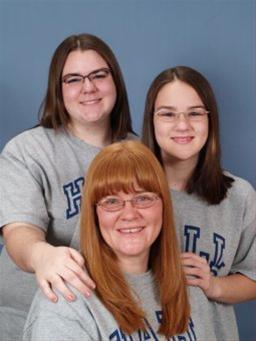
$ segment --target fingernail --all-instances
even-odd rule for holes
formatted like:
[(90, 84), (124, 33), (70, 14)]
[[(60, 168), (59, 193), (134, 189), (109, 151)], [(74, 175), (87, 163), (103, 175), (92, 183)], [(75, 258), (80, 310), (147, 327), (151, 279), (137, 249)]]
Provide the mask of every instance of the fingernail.
[(72, 295), (68, 295), (68, 300), (70, 301), (74, 301), (75, 299), (76, 298)]
[(85, 297), (90, 297), (91, 296), (91, 292), (87, 291), (86, 293), (85, 291)]

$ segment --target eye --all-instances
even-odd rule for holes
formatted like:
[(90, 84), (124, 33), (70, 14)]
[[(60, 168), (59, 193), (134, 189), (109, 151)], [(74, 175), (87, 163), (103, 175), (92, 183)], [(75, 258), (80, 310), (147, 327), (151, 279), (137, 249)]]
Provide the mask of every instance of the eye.
[(191, 117), (196, 117), (204, 115), (202, 114), (204, 113), (198, 110), (194, 110), (189, 112), (188, 111), (188, 116)]
[(77, 84), (81, 83), (83, 78), (79, 76), (71, 76), (73, 77), (69, 77), (64, 80), (65, 83), (68, 84)]
[(151, 203), (154, 199), (151, 195), (147, 194), (141, 194), (137, 195), (134, 199), (134, 201), (138, 204), (144, 204)]
[(116, 197), (108, 197), (103, 199), (101, 200), (103, 201), (100, 201), (101, 204), (105, 206), (112, 206), (119, 205), (121, 201), (120, 198)]
[(159, 116), (168, 118), (172, 118), (176, 117), (176, 114), (173, 112), (169, 111), (163, 112), (165, 111), (162, 111), (158, 113)]
[(92, 74), (91, 77), (93, 80), (102, 79), (106, 78), (109, 72), (108, 70), (99, 70), (101, 71), (97, 71), (97, 72)]

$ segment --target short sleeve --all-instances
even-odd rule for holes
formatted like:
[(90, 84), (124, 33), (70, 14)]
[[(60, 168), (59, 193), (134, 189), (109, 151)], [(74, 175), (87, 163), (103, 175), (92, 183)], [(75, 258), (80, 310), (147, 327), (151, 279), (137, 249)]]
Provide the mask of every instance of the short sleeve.
[(256, 281), (256, 193), (254, 189), (250, 186), (246, 199), (245, 208), (243, 220), (244, 224), (240, 238), (239, 244), (237, 250), (233, 264), (231, 268), (231, 273), (240, 273)]
[(5, 147), (0, 157), (0, 194), (1, 198), (0, 213), (0, 227), (13, 222), (21, 222), (33, 224), (46, 231), (49, 220), (45, 202), (43, 185), (41, 179), (40, 173), (44, 172), (40, 167), (40, 163), (35, 155), (27, 149), (25, 148), (24, 144), (20, 143), (19, 139), (13, 139)]
[(92, 341), (98, 341), (98, 334), (95, 322), (86, 305), (78, 292), (76, 290), (77, 299), (73, 302), (68, 302), (59, 294), (57, 303), (51, 302), (38, 290), (31, 306), (23, 332), (23, 341), (58, 341), (62, 340), (77, 341), (85, 340)]

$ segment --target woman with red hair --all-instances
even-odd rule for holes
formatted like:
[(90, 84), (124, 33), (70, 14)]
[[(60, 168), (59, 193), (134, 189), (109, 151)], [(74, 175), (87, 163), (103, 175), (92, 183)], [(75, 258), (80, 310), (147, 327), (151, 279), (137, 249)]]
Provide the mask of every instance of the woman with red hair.
[[(206, 340), (205, 330), (199, 326), (204, 325), (204, 312), (192, 311), (191, 319), (184, 273), (183, 273), (173, 220), (173, 215), (169, 191), (165, 176), (161, 166), (151, 151), (138, 141), (125, 141), (110, 145), (101, 151), (92, 162), (88, 171), (83, 192), (80, 229), (80, 247), (89, 274), (96, 284), (96, 291), (88, 298), (77, 292), (77, 301), (68, 302), (60, 296), (57, 303), (52, 303), (39, 291), (33, 301), (24, 332), (24, 340), (42, 341), (61, 340), (119, 340), (128, 338), (130, 340), (145, 340), (149, 338), (156, 340), (164, 340), (178, 334), (183, 334), (183, 340)], [(191, 299), (194, 300), (200, 292), (196, 287)], [(215, 339), (208, 329), (207, 335)]]

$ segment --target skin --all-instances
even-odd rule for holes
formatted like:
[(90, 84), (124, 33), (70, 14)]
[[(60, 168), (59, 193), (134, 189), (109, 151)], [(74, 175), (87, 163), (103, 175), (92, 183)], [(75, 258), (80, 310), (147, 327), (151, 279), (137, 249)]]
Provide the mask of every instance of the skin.
[[(182, 114), (176, 123), (161, 122), (155, 115), (154, 120), (154, 128), (156, 140), (160, 147), (164, 167), (170, 188), (181, 191), (185, 189), (188, 180), (197, 163), (200, 152), (207, 140), (208, 134), (208, 116), (201, 122), (189, 123)], [(221, 277), (216, 277), (211, 274), (210, 267), (205, 259), (193, 253), (187, 252), (181, 255), (182, 262), (184, 271), (187, 277), (187, 284), (200, 287), (208, 298), (220, 302), (231, 304), (237, 303), (256, 298), (256, 282), (239, 273)], [(169, 107), (176, 112), (183, 112), (195, 106), (202, 106), (203, 104), (200, 98), (194, 89), (189, 84), (176, 80), (165, 85), (158, 93), (155, 103), (155, 112), (164, 107)]]
[[(111, 74), (109, 74), (103, 81), (96, 85), (87, 78), (85, 78), (82, 88), (75, 88), (63, 82), (62, 87), (63, 99), (65, 107), (69, 114), (71, 119), (69, 126), (71, 132), (85, 141), (101, 147), (110, 143), (111, 142), (109, 132), (111, 132), (110, 123), (110, 114), (115, 104), (117, 96), (115, 85)], [(63, 69), (62, 78), (70, 74), (74, 74), (87, 75), (92, 72), (104, 68), (109, 68), (106, 62), (95, 50), (89, 50), (83, 51), (77, 50), (71, 52), (68, 56)], [(97, 141), (94, 137), (98, 135), (102, 136), (102, 140)]]
[[(163, 205), (161, 199), (155, 201), (154, 205), (148, 208), (139, 209), (132, 206), (131, 202), (126, 202), (124, 207), (120, 210), (113, 212), (109, 212), (105, 210), (100, 206), (97, 206), (97, 212), (99, 223), (99, 228), (102, 236), (105, 241), (116, 254), (122, 270), (128, 273), (142, 273), (147, 271), (148, 259), (151, 246), (157, 238), (161, 230), (162, 224)], [(124, 200), (130, 200), (134, 195), (134, 193), (117, 192), (117, 196)], [(145, 191), (139, 188), (138, 188), (138, 191)]]
[[(208, 135), (208, 118), (206, 114), (202, 122), (196, 122), (190, 123), (184, 115), (180, 115), (176, 122), (173, 123), (161, 121), (156, 114), (154, 117), (154, 131), (157, 143), (160, 146), (162, 158), (163, 159), (168, 180), (172, 188), (179, 190), (185, 189), (186, 182), (197, 163), (200, 151), (206, 142)], [(174, 112), (185, 112), (192, 108), (200, 107), (204, 107), (203, 103), (195, 90), (186, 83), (177, 80), (167, 84), (161, 88), (156, 98), (155, 105), (155, 112), (164, 107), (170, 109)], [(172, 174), (171, 178), (168, 173)]]

